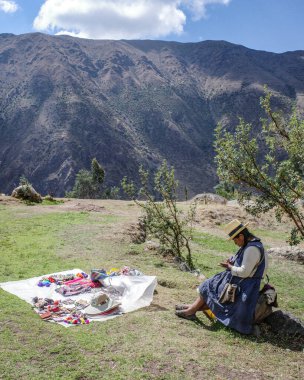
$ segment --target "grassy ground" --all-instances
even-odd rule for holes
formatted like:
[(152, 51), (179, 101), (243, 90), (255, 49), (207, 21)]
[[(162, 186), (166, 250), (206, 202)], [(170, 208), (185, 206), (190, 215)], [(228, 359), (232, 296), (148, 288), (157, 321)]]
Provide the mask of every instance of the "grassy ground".
[[(223, 327), (218, 323), (211, 323), (202, 314), (197, 323), (175, 318), (173, 310), (175, 303), (193, 300), (196, 296), (196, 286), (200, 283), (195, 276), (180, 271), (171, 264), (151, 251), (144, 251), (144, 245), (131, 245), (128, 234), (129, 225), (137, 220), (139, 212), (130, 202), (114, 201), (88, 201), (84, 203), (75, 201), (54, 205), (29, 206), (15, 202), (0, 202), (0, 282), (29, 278), (48, 273), (76, 268), (89, 272), (91, 268), (106, 268), (128, 266), (137, 268), (148, 275), (157, 275), (159, 284), (151, 306), (103, 323), (94, 322), (89, 325), (66, 329), (59, 325), (43, 322), (33, 311), (30, 305), (0, 289), (0, 379), (111, 379), (247, 379), (300, 379), (304, 378), (303, 361), (303, 348), (298, 341), (279, 339), (266, 331), (261, 338), (243, 336)], [(272, 259), (271, 263), (270, 276), (280, 295), (280, 306), (299, 317), (304, 318), (303, 266), (286, 260)], [(218, 262), (235, 252), (235, 246), (216, 233), (212, 234), (210, 228), (205, 229), (197, 224), (193, 244), (194, 260), (207, 277), (219, 271)], [(260, 234), (267, 241), (276, 241), (279, 246), (284, 242), (284, 234), (261, 230)]]

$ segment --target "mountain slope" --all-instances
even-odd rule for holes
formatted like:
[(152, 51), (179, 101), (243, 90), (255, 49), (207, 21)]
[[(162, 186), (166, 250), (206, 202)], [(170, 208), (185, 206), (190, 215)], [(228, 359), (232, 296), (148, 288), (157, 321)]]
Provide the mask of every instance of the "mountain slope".
[(174, 42), (152, 41), (100, 41), (79, 39), (67, 36), (50, 36), (36, 33), (18, 36), (7, 34), (0, 35), (0, 192), (10, 192), (23, 173), (40, 192), (61, 195), (72, 187), (77, 171), (81, 168), (89, 168), (91, 160), (95, 156), (105, 168), (109, 185), (117, 185), (124, 175), (135, 178), (139, 164), (155, 169), (165, 157), (176, 169), (176, 174), (182, 186), (188, 186), (190, 195), (212, 189), (216, 182), (212, 145), (214, 127), (219, 121), (232, 126), (237, 122), (239, 115), (255, 123), (260, 118), (259, 101), (265, 83), (277, 94), (276, 103), (285, 109), (291, 101), (296, 102), (300, 109), (304, 109), (304, 51), (278, 54), (256, 51), (222, 41), (209, 41), (183, 44)]

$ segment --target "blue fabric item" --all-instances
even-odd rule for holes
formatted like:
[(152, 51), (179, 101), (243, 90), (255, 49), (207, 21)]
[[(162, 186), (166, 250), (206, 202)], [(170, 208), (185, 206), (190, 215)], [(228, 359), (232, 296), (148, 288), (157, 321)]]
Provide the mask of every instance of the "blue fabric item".
[(105, 269), (93, 269), (92, 268), (90, 277), (92, 281), (99, 281), (104, 279), (108, 277), (109, 277), (106, 272)]
[[(219, 321), (225, 325), (238, 331), (244, 334), (252, 334), (255, 309), (259, 295), (260, 284), (265, 268), (265, 255), (263, 246), (260, 239), (256, 238), (249, 242), (245, 247), (241, 247), (232, 259), (232, 264), (237, 267), (241, 266), (245, 250), (250, 246), (255, 246), (261, 251), (261, 260), (253, 277), (249, 278), (244, 278), (233, 276), (230, 270), (219, 273), (203, 282), (199, 287), (199, 291), (201, 296)], [(235, 303), (220, 304), (218, 300), (226, 283), (231, 281), (232, 284), (238, 284)]]

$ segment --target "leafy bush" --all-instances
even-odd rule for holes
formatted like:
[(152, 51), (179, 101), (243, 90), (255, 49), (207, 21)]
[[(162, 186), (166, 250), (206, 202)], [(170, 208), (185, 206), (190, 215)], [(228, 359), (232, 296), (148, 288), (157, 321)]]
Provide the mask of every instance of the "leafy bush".
[[(163, 252), (170, 251), (176, 257), (182, 261), (185, 261), (190, 269), (194, 269), (191, 253), (190, 243), (191, 235), (191, 223), (194, 217), (195, 207), (193, 204), (186, 215), (181, 212), (177, 206), (177, 191), (178, 183), (175, 179), (173, 167), (169, 168), (165, 160), (156, 172), (154, 176), (154, 185), (153, 189), (149, 189), (150, 176), (148, 171), (141, 166), (139, 172), (141, 186), (139, 190), (136, 187), (133, 182), (129, 182), (125, 176), (121, 183), (123, 189), (134, 201), (138, 205), (145, 211), (145, 221), (147, 229), (152, 235), (158, 238)], [(162, 199), (159, 201), (154, 200), (156, 197)], [(144, 199), (144, 201), (138, 200), (138, 197)]]
[(99, 184), (94, 181), (93, 177), (91, 172), (87, 170), (81, 169), (77, 174), (74, 186), (71, 192), (67, 193), (67, 197), (88, 199), (99, 198), (100, 194)]
[(229, 183), (236, 188), (239, 201), (244, 204), (247, 210), (255, 216), (273, 209), (276, 215), (277, 220), (281, 221), (283, 214), (287, 215), (292, 221), (294, 225), (289, 238), (290, 244), (296, 244), (304, 239), (304, 219), (302, 202), (304, 198), (304, 151), (303, 147), (304, 135), (304, 120), (299, 120), (295, 108), (290, 117), (284, 116), (278, 112), (273, 112), (270, 105), (271, 94), (266, 88), (266, 95), (261, 100), (261, 105), (267, 116), (262, 122), (262, 130), (258, 136), (253, 136), (253, 127), (242, 119), (234, 132), (227, 131), (220, 124), (216, 129), (216, 138), (215, 143), (217, 170), (219, 178), (223, 181)]
[(234, 186), (229, 183), (222, 181), (218, 184), (219, 185), (214, 186), (214, 189), (215, 193), (229, 200), (237, 198), (236, 197), (236, 195)]
[(94, 158), (91, 163), (91, 169), (90, 171), (82, 169), (77, 173), (75, 183), (72, 190), (66, 193), (66, 197), (86, 199), (114, 198), (118, 198), (119, 189), (115, 187), (109, 188), (104, 188), (105, 172), (103, 168), (98, 162), (96, 158)]
[(12, 195), (12, 196), (16, 198), (21, 199), (27, 203), (29, 205), (42, 202), (42, 198), (40, 194), (34, 189), (32, 185), (27, 179), (25, 176), (21, 176), (19, 186), (13, 190)]

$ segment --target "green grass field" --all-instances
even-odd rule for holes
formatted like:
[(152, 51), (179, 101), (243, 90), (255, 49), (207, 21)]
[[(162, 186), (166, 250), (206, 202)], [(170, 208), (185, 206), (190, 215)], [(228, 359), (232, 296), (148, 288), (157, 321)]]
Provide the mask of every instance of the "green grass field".
[[(98, 201), (102, 207), (102, 212), (66, 210), (63, 204), (30, 206), (19, 203), (0, 205), (0, 282), (24, 279), (49, 273), (76, 268), (89, 272), (91, 268), (108, 268), (127, 265), (138, 269), (148, 275), (156, 275), (159, 283), (153, 302), (150, 306), (103, 323), (98, 322), (70, 328), (42, 321), (29, 304), (0, 289), (0, 379), (63, 379), (84, 380), (109, 379), (113, 380), (138, 379), (281, 379), (304, 379), (303, 360), (303, 346), (295, 339), (279, 338), (266, 330), (261, 337), (243, 336), (216, 323), (209, 322), (202, 313), (197, 322), (181, 320), (174, 316), (174, 303), (194, 301), (199, 280), (193, 275), (179, 271), (172, 263), (152, 251), (146, 251), (143, 244), (139, 245), (131, 244), (126, 232), (131, 223), (137, 220), (138, 211), (130, 202), (114, 201)], [(291, 261), (272, 259), (269, 274), (278, 291), (280, 307), (304, 319), (304, 266)], [(235, 251), (233, 243), (197, 228), (193, 240), (194, 261), (204, 275), (210, 276), (220, 270), (217, 263)], [(273, 237), (271, 231), (265, 231), (265, 238), (268, 233)]]

